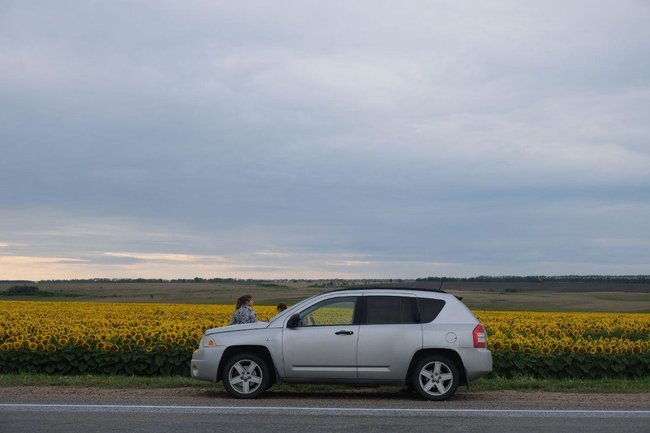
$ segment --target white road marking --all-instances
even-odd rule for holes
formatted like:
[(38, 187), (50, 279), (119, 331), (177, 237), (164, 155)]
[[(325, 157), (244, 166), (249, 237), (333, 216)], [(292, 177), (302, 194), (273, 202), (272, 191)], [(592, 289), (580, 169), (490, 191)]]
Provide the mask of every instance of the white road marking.
[(243, 414), (258, 413), (286, 415), (298, 414), (303, 415), (358, 415), (391, 416), (433, 416), (518, 417), (588, 417), (611, 418), (650, 418), (650, 410), (590, 410), (586, 409), (566, 410), (544, 409), (505, 409), (401, 408), (363, 408), (341, 407), (296, 407), (274, 406), (190, 406), (162, 405), (119, 405), (97, 404), (47, 404), (5, 403), (0, 405), (0, 412), (17, 411), (50, 412), (82, 412), (181, 413), (230, 414)]

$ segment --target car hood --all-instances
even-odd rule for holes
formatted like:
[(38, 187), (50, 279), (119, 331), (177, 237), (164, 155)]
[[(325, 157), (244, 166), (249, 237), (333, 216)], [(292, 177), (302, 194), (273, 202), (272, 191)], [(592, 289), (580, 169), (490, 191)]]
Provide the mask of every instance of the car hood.
[(263, 321), (260, 321), (252, 323), (232, 325), (215, 328), (209, 329), (204, 333), (207, 335), (226, 332), (240, 331), (266, 328), (269, 326), (269, 322)]

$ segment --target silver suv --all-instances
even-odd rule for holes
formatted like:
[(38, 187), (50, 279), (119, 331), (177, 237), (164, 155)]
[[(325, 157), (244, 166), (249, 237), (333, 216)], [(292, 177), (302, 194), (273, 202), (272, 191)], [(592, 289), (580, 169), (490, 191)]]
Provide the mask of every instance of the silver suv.
[(492, 355), (488, 348), (486, 331), (467, 307), (454, 296), (443, 292), (416, 289), (374, 288), (370, 289), (338, 290), (320, 294), (302, 301), (274, 317), (268, 322), (226, 326), (207, 330), (191, 360), (191, 374), (193, 378), (215, 382), (222, 380), (228, 393), (237, 398), (255, 398), (275, 383), (342, 383), (375, 385), (386, 384), (404, 385), (428, 400), (443, 400), (452, 396), (459, 386), (492, 372)]

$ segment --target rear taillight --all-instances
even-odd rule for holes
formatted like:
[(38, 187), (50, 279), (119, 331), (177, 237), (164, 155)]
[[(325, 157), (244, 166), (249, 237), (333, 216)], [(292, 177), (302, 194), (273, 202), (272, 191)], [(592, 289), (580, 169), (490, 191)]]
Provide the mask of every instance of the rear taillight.
[(479, 324), (473, 329), (473, 340), (474, 348), (487, 348), (487, 334), (483, 325)]

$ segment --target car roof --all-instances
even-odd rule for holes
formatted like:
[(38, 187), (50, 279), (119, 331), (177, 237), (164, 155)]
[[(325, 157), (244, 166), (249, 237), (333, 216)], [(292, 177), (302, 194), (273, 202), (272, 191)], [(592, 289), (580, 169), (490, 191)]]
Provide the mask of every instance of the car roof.
[(383, 293), (388, 294), (397, 294), (401, 292), (413, 294), (425, 295), (436, 294), (442, 294), (450, 296), (453, 296), (460, 301), (463, 298), (448, 293), (439, 289), (429, 289), (409, 287), (397, 287), (375, 286), (356, 286), (333, 290), (321, 293), (320, 295), (323, 295), (333, 293), (358, 292), (363, 293), (374, 293), (379, 294)]

